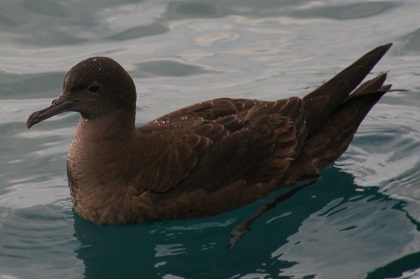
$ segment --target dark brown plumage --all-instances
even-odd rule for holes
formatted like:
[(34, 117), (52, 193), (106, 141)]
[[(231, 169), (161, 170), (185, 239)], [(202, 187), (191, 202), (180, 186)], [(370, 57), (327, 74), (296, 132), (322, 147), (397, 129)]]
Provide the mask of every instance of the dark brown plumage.
[(50, 107), (31, 114), (27, 122), (28, 128), (52, 116), (67, 111), (78, 111), (81, 115), (68, 155), (67, 162), (69, 185), (75, 209), (81, 217), (97, 224), (106, 224), (132, 222), (154, 219), (190, 218), (215, 214), (236, 208), (264, 197), (280, 187), (298, 182), (310, 177), (316, 177), (322, 169), (332, 164), (348, 147), (360, 123), (371, 108), (391, 86), (383, 85), (387, 74), (382, 74), (356, 88), (391, 46), (387, 44), (372, 50), (326, 83), (303, 98), (296, 97), (275, 101), (267, 101), (225, 98), (206, 101), (172, 112), (141, 127), (135, 128), (136, 94), (135, 85), (127, 72), (114, 60), (104, 57), (89, 58), (74, 66), (65, 77), (63, 91)]

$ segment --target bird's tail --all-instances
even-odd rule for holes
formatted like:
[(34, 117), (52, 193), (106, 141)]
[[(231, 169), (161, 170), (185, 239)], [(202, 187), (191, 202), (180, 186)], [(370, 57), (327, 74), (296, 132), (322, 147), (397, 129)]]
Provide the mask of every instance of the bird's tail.
[[(378, 47), (369, 52), (321, 86), (307, 95), (302, 99), (307, 121), (307, 131), (309, 136), (313, 132), (329, 118), (331, 113), (337, 109), (349, 96), (349, 95), (363, 80), (392, 45), (391, 43)], [(362, 87), (361, 91), (365, 92)], [(379, 91), (379, 87), (375, 89)]]
[(375, 78), (364, 83), (359, 87), (339, 105), (335, 109), (314, 132), (309, 135), (299, 155), (290, 167), (289, 171), (290, 175), (286, 184), (291, 184), (309, 177), (316, 176), (324, 168), (330, 165), (343, 154), (348, 147), (361, 122), (370, 110), (376, 103), (391, 87), (391, 85), (383, 85), (386, 78), (386, 74), (381, 74)]

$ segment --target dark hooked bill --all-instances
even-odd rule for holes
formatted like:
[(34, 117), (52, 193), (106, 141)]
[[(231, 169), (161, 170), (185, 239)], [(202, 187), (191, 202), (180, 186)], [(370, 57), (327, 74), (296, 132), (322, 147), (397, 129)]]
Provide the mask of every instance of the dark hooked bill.
[(60, 113), (68, 111), (71, 111), (73, 107), (77, 101), (68, 99), (67, 97), (63, 96), (59, 96), (58, 98), (54, 100), (50, 106), (41, 110), (35, 112), (30, 115), (26, 123), (28, 129), (29, 129), (34, 125)]

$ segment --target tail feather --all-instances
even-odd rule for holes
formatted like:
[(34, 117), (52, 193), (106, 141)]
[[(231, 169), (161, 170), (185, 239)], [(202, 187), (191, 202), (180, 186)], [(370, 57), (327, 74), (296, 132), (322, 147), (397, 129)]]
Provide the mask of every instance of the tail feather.
[(380, 92), (385, 91), (384, 93), (388, 91), (390, 89), (386, 90), (382, 90), (381, 88), (387, 77), (387, 73), (384, 73), (379, 75), (375, 78), (368, 81), (367, 81), (361, 85), (343, 102), (345, 102), (351, 98), (357, 97), (358, 96), (372, 93), (373, 94), (377, 93), (378, 91)]
[[(316, 130), (330, 115), (343, 101), (347, 99), (349, 95), (363, 80), (382, 57), (388, 50), (392, 44), (385, 44), (387, 45), (380, 46), (369, 52), (321, 86), (307, 95), (302, 99), (307, 121), (308, 134), (310, 134)], [(360, 91), (364, 91), (363, 87)]]
[(359, 126), (369, 111), (376, 103), (391, 87), (391, 85), (383, 85), (386, 78), (386, 74), (382, 74), (375, 78), (366, 82), (359, 87), (341, 104), (334, 110), (316, 131), (309, 135), (299, 155), (289, 168), (289, 177), (286, 184), (291, 184), (306, 178), (318, 175), (321, 170), (330, 165), (343, 154), (348, 147), (354, 136)]

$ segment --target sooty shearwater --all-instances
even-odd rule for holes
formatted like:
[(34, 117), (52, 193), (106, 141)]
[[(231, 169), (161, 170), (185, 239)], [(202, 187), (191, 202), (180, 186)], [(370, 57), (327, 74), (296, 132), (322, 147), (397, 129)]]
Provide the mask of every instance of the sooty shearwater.
[(74, 208), (81, 217), (96, 224), (112, 224), (157, 219), (192, 218), (216, 214), (234, 209), (264, 197), (281, 187), (319, 176), (319, 172), (339, 158), (349, 145), (358, 127), (373, 105), (390, 89), (391, 85), (383, 85), (387, 74), (381, 74), (356, 88), (392, 45), (388, 44), (375, 48), (321, 86), (302, 98), (294, 97), (273, 101), (223, 98), (206, 101), (186, 107), (165, 115), (140, 127), (135, 128), (136, 92), (134, 81), (119, 63), (106, 57), (89, 58), (72, 67), (65, 77), (62, 93), (46, 108), (31, 114), (27, 121), (27, 128), (62, 112), (71, 111), (79, 112), (81, 116), (67, 158), (67, 175)]

